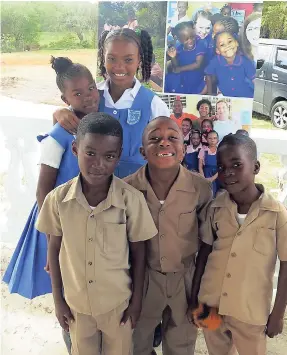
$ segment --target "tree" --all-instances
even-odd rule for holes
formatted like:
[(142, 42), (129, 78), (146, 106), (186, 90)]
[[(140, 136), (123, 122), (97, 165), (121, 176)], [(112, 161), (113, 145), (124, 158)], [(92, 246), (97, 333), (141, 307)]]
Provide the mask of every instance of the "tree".
[(261, 35), (263, 38), (280, 39), (287, 39), (287, 3), (283, 1), (278, 1), (274, 2), (270, 1), (265, 2), (264, 0), (264, 5), (263, 9), (262, 20)]
[(6, 42), (12, 43), (16, 50), (24, 50), (25, 45), (37, 42), (39, 35), (40, 26), (39, 17), (37, 12), (32, 4), (28, 2), (22, 3), (13, 3), (5, 2), (2, 3), (1, 26), (1, 41), (5, 48)]

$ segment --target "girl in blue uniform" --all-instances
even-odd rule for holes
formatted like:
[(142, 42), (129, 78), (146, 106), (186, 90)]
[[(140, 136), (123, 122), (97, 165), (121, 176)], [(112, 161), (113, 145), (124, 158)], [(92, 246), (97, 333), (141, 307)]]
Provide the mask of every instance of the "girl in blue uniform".
[(208, 132), (207, 138), (208, 146), (204, 146), (200, 151), (198, 156), (199, 162), (199, 173), (212, 183), (213, 194), (215, 198), (215, 196), (220, 187), (217, 177), (218, 177), (217, 168), (217, 161), (216, 156), (218, 140), (218, 135), (216, 131), (212, 130), (212, 131)]
[(178, 39), (181, 44), (175, 49), (168, 49), (168, 54), (171, 58), (171, 62), (173, 67), (173, 72), (180, 74), (182, 88), (181, 93), (190, 94), (205, 94), (204, 69), (203, 71), (204, 57), (206, 53), (206, 45), (201, 41), (197, 39), (193, 22), (189, 22), (184, 22), (177, 25), (174, 30)]
[[(40, 209), (47, 194), (57, 186), (64, 183), (73, 178), (79, 173), (79, 169), (77, 159), (72, 153), (71, 144), (74, 139), (73, 135), (69, 133), (57, 123), (48, 134), (37, 137), (41, 145), (40, 171), (37, 188), (37, 201), (33, 207), (11, 260), (2, 280), (8, 284), (10, 293), (16, 293), (29, 299), (52, 292), (48, 266), (47, 264), (47, 244), (49, 237), (35, 229), (35, 223)], [(57, 75), (56, 82), (62, 94), (61, 98), (66, 104), (70, 106), (79, 119), (91, 112), (97, 112), (99, 103), (99, 94), (92, 75), (86, 67), (80, 64), (75, 64), (68, 58), (51, 58), (52, 68), (56, 71)], [(66, 336), (65, 343), (68, 337)]]
[(193, 130), (190, 136), (190, 141), (186, 149), (186, 153), (183, 162), (183, 164), (188, 170), (193, 171), (199, 172), (199, 161), (198, 156), (200, 151), (202, 147), (201, 140), (201, 135), (199, 130)]
[[(143, 131), (150, 120), (160, 116), (169, 116), (170, 112), (166, 105), (155, 93), (141, 85), (139, 81), (135, 77), (140, 70), (142, 81), (147, 82), (150, 77), (153, 49), (150, 35), (145, 30), (138, 30), (134, 31), (126, 28), (120, 30), (110, 31), (112, 32), (104, 31), (101, 36), (99, 43), (98, 60), (100, 72), (105, 81), (99, 84), (98, 88), (100, 92), (100, 103), (99, 110), (110, 114), (118, 119), (122, 125), (124, 134), (123, 141), (123, 152), (117, 169), (115, 173), (118, 177), (122, 178), (135, 172), (140, 167), (146, 163), (140, 153), (140, 149)], [(65, 109), (55, 111), (54, 118), (65, 128), (69, 130), (77, 129), (78, 119), (70, 112)]]
[(212, 87), (214, 80), (217, 81), (218, 88), (224, 96), (239, 97), (246, 97), (253, 98), (254, 92), (254, 82), (256, 71), (254, 63), (249, 59), (240, 53), (237, 37), (234, 33), (224, 31), (219, 33), (215, 36), (216, 50), (217, 56), (212, 59), (205, 71), (207, 84), (207, 93), (211, 95), (216, 93), (213, 92)]

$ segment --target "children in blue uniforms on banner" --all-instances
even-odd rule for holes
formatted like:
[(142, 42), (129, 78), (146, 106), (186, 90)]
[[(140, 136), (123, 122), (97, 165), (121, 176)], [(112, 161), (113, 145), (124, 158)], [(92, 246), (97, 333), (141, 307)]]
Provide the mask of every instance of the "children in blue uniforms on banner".
[[(66, 131), (57, 123), (47, 135), (37, 137), (41, 144), (40, 171), (37, 189), (37, 202), (33, 207), (11, 260), (2, 280), (8, 284), (11, 293), (17, 293), (24, 297), (31, 299), (44, 294), (51, 293), (51, 282), (49, 274), (49, 267), (47, 263), (47, 241), (49, 241), (49, 237), (35, 229), (35, 223), (39, 212), (46, 196), (51, 190), (73, 178), (79, 173), (79, 169), (76, 157), (72, 154), (71, 144), (74, 139), (73, 135)], [(51, 58), (52, 68), (56, 71), (57, 75), (56, 81), (59, 89), (62, 93), (62, 99), (66, 104), (70, 106), (79, 119), (91, 112), (97, 112), (99, 103), (99, 94), (94, 79), (88, 68), (80, 64), (74, 64), (70, 59), (61, 57), (57, 58)], [(67, 344), (69, 351), (69, 340)]]
[(212, 89), (213, 80), (216, 80), (218, 88), (224, 96), (239, 97), (247, 97), (252, 98), (254, 94), (254, 81), (256, 72), (254, 63), (249, 59), (240, 53), (238, 40), (236, 35), (230, 32), (225, 31), (218, 33), (215, 37), (217, 56), (213, 58), (205, 71), (207, 84), (207, 94), (215, 94)]
[(198, 40), (195, 33), (194, 23), (191, 21), (189, 22), (184, 22), (177, 25), (174, 30), (177, 37), (181, 44), (176, 49), (172, 47), (168, 49), (168, 55), (170, 56), (173, 69), (173, 72), (180, 74), (181, 88), (180, 93), (193, 94), (204, 94), (205, 92), (204, 72), (202, 68), (204, 61), (204, 57), (206, 53), (206, 48), (205, 44)]
[(199, 172), (199, 161), (198, 156), (200, 151), (202, 147), (201, 140), (201, 135), (199, 130), (193, 130), (190, 135), (190, 141), (186, 148), (186, 153), (184, 157), (183, 164), (188, 170), (193, 171)]
[(207, 133), (207, 140), (208, 146), (204, 146), (200, 151), (198, 156), (199, 162), (199, 173), (212, 183), (213, 195), (215, 197), (219, 187), (217, 168), (217, 161), (216, 157), (218, 140), (218, 135), (216, 131), (212, 130)]
[[(99, 61), (99, 67), (101, 74), (106, 80), (98, 85), (100, 92), (100, 111), (108, 113), (117, 118), (122, 125), (124, 130), (123, 151), (120, 161), (115, 173), (119, 177), (124, 177), (134, 172), (145, 163), (139, 151), (143, 131), (148, 122), (154, 118), (160, 116), (169, 116), (170, 114), (168, 107), (161, 99), (150, 90), (141, 85), (135, 77), (140, 67), (143, 81), (147, 82), (150, 77), (153, 49), (150, 35), (144, 30), (138, 30), (134, 31), (126, 28), (109, 32), (107, 31), (103, 32), (99, 41), (99, 49), (98, 53)], [(78, 121), (71, 112), (63, 109), (55, 112), (54, 117), (62, 125), (68, 129), (76, 129)]]

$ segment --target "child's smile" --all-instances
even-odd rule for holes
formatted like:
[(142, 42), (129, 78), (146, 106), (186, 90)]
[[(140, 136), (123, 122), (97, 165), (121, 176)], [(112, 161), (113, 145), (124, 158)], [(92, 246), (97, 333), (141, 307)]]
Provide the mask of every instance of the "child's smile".
[(218, 35), (216, 43), (216, 52), (226, 58), (231, 58), (235, 57), (236, 54), (238, 49), (238, 43), (231, 34), (225, 32)]

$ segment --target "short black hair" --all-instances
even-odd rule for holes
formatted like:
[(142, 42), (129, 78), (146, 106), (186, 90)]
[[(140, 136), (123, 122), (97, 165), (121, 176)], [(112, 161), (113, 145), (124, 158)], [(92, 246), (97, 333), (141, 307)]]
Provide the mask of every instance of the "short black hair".
[(242, 146), (244, 149), (248, 154), (253, 161), (257, 160), (257, 147), (255, 142), (248, 136), (241, 134), (235, 133), (237, 134), (230, 134), (224, 137), (218, 147), (218, 152), (222, 147), (227, 146)]
[(212, 112), (212, 106), (211, 102), (207, 99), (204, 99), (200, 100), (197, 104), (197, 111), (199, 111), (201, 105), (206, 104), (208, 105), (210, 110), (210, 115)]
[(236, 134), (241, 134), (249, 137), (249, 135), (248, 131), (247, 131), (243, 129), (238, 129), (236, 132)]
[(197, 129), (195, 129), (191, 131), (191, 136), (194, 134), (198, 134), (201, 138), (201, 132)]
[(232, 9), (230, 5), (226, 4), (221, 8), (220, 13), (224, 12), (222, 11), (226, 9), (230, 11), (231, 14)]
[(59, 89), (63, 94), (65, 90), (64, 82), (67, 80), (70, 80), (76, 77), (83, 76), (85, 76), (93, 80), (93, 77), (89, 69), (85, 66), (81, 64), (77, 63), (73, 63), (72, 60), (66, 57), (56, 57), (51, 56), (51, 58), (50, 62), (57, 75), (56, 80), (57, 85)]
[(224, 27), (225, 31), (236, 34), (240, 33), (239, 32), (239, 25), (236, 19), (232, 18), (234, 17), (226, 16), (228, 17), (223, 17), (217, 22), (220, 22)]
[(182, 121), (182, 122), (185, 121), (189, 122), (192, 128), (193, 126), (193, 124), (191, 119), (189, 118), (184, 118)]
[(122, 29), (110, 31), (105, 31), (102, 33), (98, 43), (98, 60), (100, 75), (106, 79), (107, 74), (105, 66), (104, 56), (105, 46), (110, 41), (118, 39), (124, 39), (130, 42), (135, 43), (138, 47), (141, 63), (141, 72), (142, 80), (145, 82), (149, 81), (151, 74), (151, 68), (153, 51), (153, 47), (151, 38), (148, 32), (144, 30), (140, 29), (133, 30), (126, 28), (122, 28)]
[(218, 136), (216, 137), (219, 138), (218, 132), (214, 130), (212, 130), (208, 132), (206, 136), (208, 138), (209, 135), (213, 133), (214, 133)]
[(173, 34), (174, 35), (178, 37), (180, 32), (185, 29), (188, 28), (194, 29), (194, 22), (192, 21), (188, 21), (186, 22), (182, 22), (178, 24), (174, 27)]
[(87, 133), (91, 133), (103, 135), (108, 136), (114, 136), (119, 138), (122, 145), (123, 137), (123, 130), (121, 125), (119, 121), (110, 115), (105, 113), (99, 112), (94, 112), (88, 114), (82, 118), (79, 124), (76, 136), (77, 141), (81, 140)]

